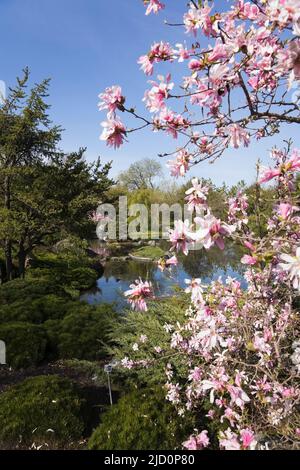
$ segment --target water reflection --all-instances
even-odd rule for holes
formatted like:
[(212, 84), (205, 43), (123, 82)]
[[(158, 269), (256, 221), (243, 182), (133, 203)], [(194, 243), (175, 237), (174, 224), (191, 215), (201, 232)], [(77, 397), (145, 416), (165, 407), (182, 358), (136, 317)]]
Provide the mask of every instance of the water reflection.
[(185, 287), (185, 278), (200, 277), (204, 283), (208, 283), (221, 277), (223, 280), (230, 276), (239, 279), (244, 287), (243, 271), (244, 267), (239, 263), (242, 255), (235, 247), (229, 246), (223, 252), (216, 248), (207, 252), (204, 250), (192, 252), (188, 257), (183, 256), (179, 256), (179, 265), (176, 267), (172, 267), (170, 271), (161, 272), (154, 263), (144, 263), (132, 260), (126, 261), (110, 261), (106, 263), (103, 276), (97, 282), (97, 287), (87, 292), (82, 296), (82, 300), (86, 301), (91, 304), (107, 302), (116, 304), (116, 308), (120, 310), (127, 305), (123, 295), (124, 292), (134, 280), (140, 277), (144, 280), (150, 280), (154, 287), (156, 296), (168, 296), (174, 294), (176, 289)]

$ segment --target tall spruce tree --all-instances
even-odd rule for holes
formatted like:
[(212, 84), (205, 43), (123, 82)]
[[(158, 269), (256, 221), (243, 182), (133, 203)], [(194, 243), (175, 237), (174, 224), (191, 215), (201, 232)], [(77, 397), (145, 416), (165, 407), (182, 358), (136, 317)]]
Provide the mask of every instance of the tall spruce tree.
[(92, 226), (88, 219), (88, 213), (94, 209), (105, 199), (107, 191), (114, 182), (107, 177), (112, 164), (101, 165), (99, 157), (95, 163), (87, 163), (84, 157), (85, 149), (66, 154), (58, 149), (62, 128), (52, 125), (48, 115), (49, 106), (46, 102), (49, 80), (45, 80), (27, 92), (29, 73), (26, 68), (23, 79), (18, 79), (17, 86), (10, 90), (9, 96), (0, 108), (0, 247), (4, 251), (5, 265), (5, 272), (0, 273), (2, 281), (12, 279), (14, 271), (14, 264), (18, 264), (18, 275), (24, 276), (26, 257), (36, 246), (55, 241), (73, 235), (83, 238), (90, 236)]
[(14, 88), (10, 88), (8, 96), (0, 108), (0, 193), (1, 201), (0, 224), (0, 237), (4, 246), (4, 251), (6, 270), (6, 279), (11, 280), (13, 273), (13, 248), (14, 236), (16, 227), (12, 209), (15, 198), (15, 181), (26, 166), (36, 164), (52, 156), (55, 151), (57, 143), (60, 139), (61, 129), (57, 126), (53, 126), (48, 115), (49, 106), (45, 100), (48, 95), (49, 80), (47, 79), (35, 85), (28, 92), (29, 71), (26, 67), (22, 78), (17, 78), (17, 84)]

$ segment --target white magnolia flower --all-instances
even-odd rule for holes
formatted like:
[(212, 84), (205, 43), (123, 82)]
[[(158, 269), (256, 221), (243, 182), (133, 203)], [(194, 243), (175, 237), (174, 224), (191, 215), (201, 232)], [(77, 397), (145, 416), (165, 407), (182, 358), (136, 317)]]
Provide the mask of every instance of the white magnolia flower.
[(188, 280), (190, 279), (185, 279), (185, 283), (189, 286), (185, 289), (185, 293), (191, 293), (191, 299), (194, 304), (195, 304), (203, 302), (203, 298), (202, 293), (203, 295), (203, 290), (206, 286), (201, 283), (201, 279), (199, 278), (195, 278), (197, 279)]
[(287, 254), (280, 254), (280, 259), (284, 262), (280, 263), (279, 262), (279, 267), (284, 271), (285, 271), (289, 272), (290, 278), (292, 282), (294, 289), (298, 289), (300, 292), (300, 247), (298, 247), (296, 251), (296, 256), (292, 256)]

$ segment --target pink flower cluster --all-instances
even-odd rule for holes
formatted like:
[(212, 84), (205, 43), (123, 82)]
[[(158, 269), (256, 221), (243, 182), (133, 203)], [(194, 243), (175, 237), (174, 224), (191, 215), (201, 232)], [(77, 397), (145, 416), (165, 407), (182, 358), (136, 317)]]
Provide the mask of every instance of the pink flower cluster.
[[(153, 74), (155, 65), (160, 63), (172, 67), (178, 62), (185, 67), (182, 82), (178, 81), (178, 93), (173, 93), (176, 84), (159, 77), (158, 82), (151, 82), (151, 89), (145, 92), (144, 99), (147, 111), (151, 113), (150, 117), (143, 117), (134, 106), (127, 110), (119, 87), (112, 87), (101, 95), (103, 103), (99, 109), (109, 109), (109, 113), (114, 113), (115, 109), (130, 113), (145, 123), (141, 126), (137, 126), (131, 133), (147, 126), (155, 132), (162, 132), (177, 138), (180, 133), (184, 141), (178, 151), (188, 151), (196, 162), (220, 156), (229, 147), (236, 149), (249, 146), (251, 137), (261, 138), (274, 135), (282, 123), (299, 123), (299, 115), (297, 107), (287, 93), (295, 81), (300, 81), (300, 7), (298, 0), (259, 0), (255, 2), (243, 0), (232, 1), (231, 8), (218, 11), (218, 1), (214, 5), (208, 2), (189, 2), (187, 11), (177, 25), (183, 25), (185, 38), (174, 45), (167, 41), (159, 41), (154, 43), (146, 54), (141, 55), (138, 61), (144, 73), (149, 76)], [(118, 147), (125, 141), (126, 129), (119, 119), (112, 119), (105, 127), (102, 138), (111, 146)], [(145, 0), (146, 14), (157, 13), (166, 6), (158, 0)], [(175, 99), (182, 104), (180, 113), (171, 110), (168, 101)], [(199, 144), (196, 129), (202, 127), (205, 146)], [(206, 36), (205, 41), (201, 41), (200, 35)], [(166, 76), (170, 76), (167, 69)], [(177, 76), (177, 69), (173, 75)]]
[(148, 110), (152, 113), (158, 112), (166, 108), (165, 100), (169, 97), (169, 92), (174, 88), (174, 84), (170, 82), (172, 76), (168, 75), (165, 81), (164, 77), (159, 77), (160, 81), (159, 83), (152, 81), (148, 82), (152, 85), (152, 89), (146, 91), (143, 101), (145, 101), (147, 106)]
[(248, 224), (248, 217), (247, 213), (248, 205), (248, 196), (239, 191), (235, 197), (230, 198), (228, 202), (229, 206), (228, 211), (228, 221), (232, 224), (236, 224), (240, 228), (242, 224)]
[(161, 10), (165, 8), (165, 5), (158, 0), (143, 0), (145, 5), (147, 6), (146, 13), (144, 14), (148, 15), (152, 13), (157, 13)]
[(209, 188), (207, 185), (203, 185), (197, 178), (193, 178), (192, 181), (192, 187), (186, 191), (186, 197), (185, 199), (188, 204), (188, 208), (192, 213), (195, 209), (198, 212), (202, 212), (208, 208), (207, 199)]
[(128, 298), (128, 301), (131, 305), (134, 310), (147, 311), (147, 305), (146, 300), (153, 299), (154, 295), (152, 284), (149, 282), (145, 282), (140, 279), (136, 280), (134, 284), (130, 285), (130, 289), (123, 294)]
[(298, 149), (294, 149), (290, 158), (286, 158), (285, 154), (280, 152), (276, 152), (277, 159), (277, 163), (276, 168), (271, 168), (263, 169), (261, 174), (260, 183), (264, 183), (269, 181), (275, 178), (281, 178), (285, 179), (287, 174), (291, 175), (296, 171), (300, 171), (300, 152)]
[(100, 110), (108, 109), (107, 116), (107, 121), (102, 122), (103, 131), (100, 138), (101, 140), (106, 141), (107, 145), (116, 148), (120, 147), (123, 144), (126, 133), (126, 129), (124, 125), (116, 115), (116, 110), (118, 109), (124, 112), (124, 107), (125, 99), (122, 95), (121, 87), (117, 86), (112, 86), (114, 87), (107, 88), (103, 94), (102, 92), (99, 96), (100, 100), (99, 107)]
[(170, 167), (172, 176), (177, 177), (181, 176), (182, 177), (186, 174), (189, 169), (193, 159), (192, 155), (187, 151), (185, 150), (180, 150), (177, 155), (175, 160), (170, 160), (167, 165)]
[[(170, 334), (170, 350), (166, 356), (167, 399), (173, 403), (181, 415), (187, 410), (197, 412), (208, 409), (206, 430), (197, 431), (184, 442), (184, 447), (192, 450), (210, 447), (211, 422), (218, 429), (217, 438), (221, 449), (232, 450), (261, 449), (281, 447), (299, 448), (299, 409), (300, 394), (298, 377), (299, 367), (299, 316), (295, 307), (300, 287), (300, 223), (296, 176), (300, 168), (300, 152), (273, 150), (274, 167), (262, 169), (259, 183), (271, 181), (276, 184), (276, 199), (266, 232), (255, 233), (250, 229), (247, 213), (248, 199), (241, 193), (229, 201), (228, 221), (222, 221), (208, 207), (206, 190), (195, 181), (186, 196), (190, 209), (199, 212), (193, 222), (176, 221), (170, 236), (172, 249), (187, 254), (194, 245), (208, 249), (214, 246), (224, 249), (225, 239), (229, 238), (248, 250), (240, 262), (248, 267), (244, 275), (247, 286), (244, 290), (236, 279), (227, 278), (226, 282), (216, 281), (204, 289), (199, 278), (189, 281), (187, 291), (192, 295), (185, 322), (165, 326), (165, 331)], [(176, 60), (186, 69), (176, 92), (170, 73), (153, 82), (143, 97), (149, 117), (141, 116), (132, 108), (128, 111), (144, 123), (140, 127), (182, 138), (175, 159), (168, 162), (173, 176), (184, 176), (192, 165), (208, 159), (215, 161), (228, 148), (248, 147), (252, 138), (271, 137), (278, 133), (281, 123), (300, 124), (299, 106), (287, 95), (295, 80), (300, 81), (300, 0), (235, 0), (229, 9), (215, 10), (219, 6), (203, 2), (190, 2), (182, 20), (185, 37), (194, 42), (187, 46), (183, 40), (174, 47), (167, 42), (158, 42), (138, 61), (146, 75), (152, 75), (155, 64), (174, 66)], [(103, 139), (111, 146), (120, 147), (127, 131), (116, 115), (116, 110), (126, 111), (120, 87), (113, 87), (101, 96), (101, 109), (108, 109), (108, 122), (104, 123)], [(146, 300), (153, 297), (153, 289), (149, 283), (138, 280), (125, 295), (134, 308), (147, 309)], [(145, 0), (146, 14), (156, 13), (165, 6), (158, 0)], [(138, 364), (126, 356), (123, 367), (150, 366), (147, 358)], [(170, 359), (175, 350), (181, 365), (173, 368)], [(156, 352), (163, 361), (163, 349), (156, 344)], [(171, 110), (168, 102), (176, 99), (178, 104)], [(179, 370), (187, 371), (184, 378), (180, 376)], [(136, 341), (133, 352), (140, 345)], [(207, 36), (203, 42), (200, 35)]]
[[(180, 415), (184, 415), (186, 410), (196, 413), (206, 408), (206, 429), (194, 433), (181, 445), (188, 450), (200, 450), (211, 446), (211, 430), (219, 426), (217, 436), (220, 450), (243, 450), (266, 449), (280, 445), (299, 447), (299, 415), (297, 409), (300, 398), (300, 389), (297, 377), (300, 360), (297, 347), (299, 342), (298, 315), (294, 308), (294, 299), (299, 296), (300, 282), (300, 219), (293, 215), (299, 207), (292, 205), (295, 190), (298, 152), (294, 150), (290, 153), (275, 149), (271, 152), (276, 166), (281, 168), (278, 186), (279, 201), (273, 208), (274, 223), (268, 234), (259, 238), (253, 234), (247, 223), (248, 198), (241, 192), (229, 200), (228, 218), (234, 224), (234, 228), (216, 219), (207, 207), (201, 208), (206, 214), (198, 217), (201, 228), (199, 233), (192, 231), (189, 222), (176, 222), (171, 238), (172, 248), (188, 254), (189, 244), (201, 240), (203, 246), (208, 249), (215, 244), (223, 249), (223, 237), (230, 237), (249, 250), (249, 254), (243, 256), (242, 263), (251, 266), (245, 273), (246, 289), (236, 279), (228, 278), (225, 283), (220, 280), (212, 282), (209, 286), (203, 286), (200, 279), (185, 280), (187, 284), (186, 293), (191, 294), (191, 303), (186, 312), (186, 321), (172, 325), (165, 325), (165, 330), (170, 336), (170, 349), (166, 353), (166, 398), (177, 408)], [(198, 202), (200, 208), (206, 202), (207, 190), (195, 179), (187, 197), (197, 196), (190, 201), (194, 210)], [(174, 366), (169, 361), (173, 350), (181, 364)], [(157, 345), (154, 351), (160, 355), (160, 361), (164, 359), (164, 350)], [(179, 375), (177, 370), (188, 370), (186, 376)], [(281, 171), (284, 164), (286, 171)]]

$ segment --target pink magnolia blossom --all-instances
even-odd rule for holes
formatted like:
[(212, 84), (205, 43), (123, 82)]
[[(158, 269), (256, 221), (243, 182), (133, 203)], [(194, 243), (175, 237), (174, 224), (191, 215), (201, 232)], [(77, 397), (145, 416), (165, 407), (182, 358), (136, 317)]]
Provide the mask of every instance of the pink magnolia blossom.
[(185, 282), (188, 286), (185, 290), (186, 293), (191, 294), (191, 299), (194, 304), (198, 304), (203, 302), (203, 291), (204, 285), (202, 285), (200, 277), (195, 279), (191, 279), (193, 280), (186, 279)]
[(125, 99), (122, 95), (122, 90), (120, 86), (111, 86), (113, 87), (106, 88), (105, 92), (100, 94), (99, 96), (100, 100), (99, 105), (99, 110), (103, 110), (107, 109), (108, 110), (108, 114), (109, 116), (113, 114), (114, 114), (117, 109), (123, 109), (123, 104), (124, 106)]
[(200, 450), (209, 446), (210, 442), (208, 435), (208, 431), (204, 430), (199, 434), (190, 436), (188, 440), (183, 443), (183, 447), (189, 450)]
[(291, 156), (291, 158), (287, 161), (286, 166), (286, 171), (295, 171), (300, 170), (300, 151), (297, 149), (293, 149)]
[(300, 12), (299, 15), (294, 17), (293, 30), (293, 34), (297, 36), (300, 36)]
[(197, 382), (197, 381), (201, 380), (203, 373), (200, 367), (195, 367), (191, 372), (189, 376), (189, 380)]
[(124, 125), (118, 118), (114, 118), (104, 122), (102, 122), (103, 131), (100, 138), (101, 140), (106, 141), (107, 145), (116, 148), (120, 147), (123, 144), (126, 133), (126, 129)]
[(189, 251), (189, 244), (193, 242), (190, 231), (190, 225), (188, 220), (184, 221), (179, 220), (174, 222), (174, 230), (170, 230), (170, 241), (172, 245), (172, 249), (175, 249), (177, 252), (182, 251), (186, 256)]
[(202, 184), (202, 182), (199, 183), (199, 182), (198, 178), (193, 178), (192, 181), (192, 187), (186, 191), (186, 195), (185, 199), (188, 204), (188, 209), (191, 211), (195, 210), (194, 209), (198, 210), (207, 208), (207, 196), (209, 191), (209, 187)]
[(167, 394), (166, 399), (171, 402), (171, 403), (176, 404), (180, 402), (180, 388), (179, 384), (173, 385), (175, 384), (168, 383), (167, 385), (166, 383)]
[(148, 15), (152, 13), (154, 13), (156, 14), (161, 10), (165, 8), (165, 5), (158, 0), (144, 0), (144, 4), (147, 6), (146, 13), (144, 14)]
[(215, 393), (222, 393), (226, 390), (226, 386), (229, 379), (229, 378), (225, 371), (224, 367), (220, 367), (213, 369), (213, 371), (209, 373), (209, 378), (202, 381), (202, 388), (203, 392), (205, 392), (209, 391), (210, 393), (210, 403), (213, 404), (215, 400)]
[(196, 217), (194, 222), (199, 225), (200, 229), (195, 233), (194, 237), (195, 241), (202, 243), (206, 249), (210, 249), (215, 243), (222, 251), (224, 248), (224, 237), (228, 236), (234, 231), (234, 227), (228, 225), (222, 222), (211, 214), (207, 214), (206, 216), (202, 217)]
[(299, 13), (299, 5), (298, 0), (269, 0), (267, 7), (266, 12), (271, 21), (276, 21), (283, 27), (287, 25), (289, 21), (293, 21), (294, 17), (296, 17)]
[(247, 131), (237, 124), (231, 124), (227, 129), (229, 133), (229, 142), (231, 146), (237, 149), (243, 145), (243, 146), (248, 147), (250, 142), (250, 137)]
[(179, 63), (183, 62), (189, 58), (192, 52), (193, 51), (188, 50), (183, 44), (179, 43), (176, 45), (177, 50), (174, 50), (174, 53), (177, 57), (178, 55), (178, 61)]
[(186, 31), (187, 33), (191, 33), (196, 37), (198, 29), (200, 28), (200, 14), (199, 10), (194, 7), (193, 7), (186, 13), (185, 14), (183, 20), (185, 25)]
[(227, 389), (230, 395), (231, 401), (231, 406), (235, 405), (241, 409), (243, 409), (246, 403), (250, 402), (250, 398), (249, 397), (241, 387), (239, 387), (231, 385), (227, 385)]
[(229, 199), (228, 221), (231, 223), (235, 223), (239, 224), (240, 227), (242, 223), (246, 224), (248, 221), (247, 211), (248, 207), (248, 197), (240, 191), (239, 191), (235, 197)]
[(293, 206), (289, 203), (287, 203), (281, 202), (280, 204), (276, 206), (276, 209), (279, 216), (281, 218), (284, 220), (286, 220), (292, 215), (294, 211), (299, 210), (299, 208), (295, 206)]
[(260, 80), (259, 75), (254, 75), (256, 76), (252, 76), (248, 81), (248, 82), (256, 92), (257, 91), (261, 88), (262, 82)]
[(244, 255), (241, 260), (242, 265), (243, 264), (250, 265), (252, 266), (257, 264), (258, 260), (255, 256), (245, 255)]
[(261, 353), (265, 354), (270, 355), (272, 351), (271, 348), (270, 344), (268, 342), (269, 338), (265, 338), (261, 333), (257, 332), (256, 332), (254, 336), (253, 345), (256, 350)]
[(179, 132), (189, 127), (189, 122), (180, 114), (176, 114), (170, 110), (166, 108), (164, 108), (161, 112), (159, 116), (159, 121), (158, 126), (163, 126), (168, 134), (170, 134), (175, 140), (178, 136), (178, 132)]
[(169, 92), (174, 88), (174, 83), (170, 83), (170, 76), (167, 76), (166, 80), (164, 80), (164, 77), (160, 77), (161, 81), (162, 82), (158, 83), (151, 81), (152, 87), (151, 89), (146, 91), (143, 99), (146, 103), (148, 110), (152, 113), (158, 112), (165, 107), (165, 101), (169, 96)]
[(249, 240), (245, 240), (244, 242), (244, 246), (250, 250), (251, 251), (255, 251), (255, 247)]
[(249, 428), (240, 430), (240, 435), (234, 432), (229, 428), (225, 431), (220, 433), (219, 444), (220, 442), (220, 447), (226, 450), (255, 450), (257, 443), (254, 433)]
[(154, 68), (154, 64), (163, 61), (172, 60), (173, 52), (169, 43), (161, 41), (161, 42), (153, 44), (148, 54), (140, 57), (137, 64), (140, 64), (142, 69), (146, 75), (152, 75)]
[(239, 0), (238, 4), (239, 16), (243, 19), (255, 20), (259, 18), (260, 12), (258, 6), (250, 2), (244, 2), (244, 0)]
[(220, 60), (221, 59), (227, 59), (228, 57), (228, 46), (221, 42), (221, 40), (217, 40), (215, 45), (211, 53), (208, 54), (207, 60), (210, 62), (215, 62)]
[(238, 438), (237, 434), (233, 432), (229, 427), (226, 431), (222, 432), (220, 432), (219, 443), (220, 447), (225, 449), (226, 450), (232, 450), (236, 451), (241, 449), (241, 445), (238, 439)]
[(152, 285), (150, 282), (144, 282), (140, 279), (135, 281), (135, 283), (130, 285), (130, 289), (123, 294), (128, 297), (128, 301), (131, 305), (133, 310), (147, 311), (147, 307), (146, 300), (149, 299), (153, 299), (154, 295)]
[(231, 426), (235, 426), (238, 421), (240, 421), (241, 417), (241, 416), (230, 407), (227, 407), (223, 416), (221, 417), (220, 422), (222, 423), (226, 420), (224, 419), (228, 420)]
[(189, 63), (189, 65), (188, 66), (192, 73), (193, 72), (197, 72), (203, 69), (204, 65), (203, 61), (198, 59), (192, 59)]
[(149, 76), (153, 74), (154, 68), (154, 60), (149, 57), (149, 55), (144, 55), (139, 58), (138, 63), (139, 64), (141, 65), (141, 69), (145, 74)]
[(167, 165), (170, 167), (171, 171), (171, 175), (177, 177), (181, 176), (183, 177), (185, 175), (189, 168), (190, 164), (192, 160), (192, 156), (185, 150), (180, 150), (182, 151), (179, 151), (175, 160), (173, 161), (168, 161)]
[(209, 81), (216, 87), (220, 87), (225, 81), (230, 79), (230, 70), (227, 64), (219, 63), (212, 65), (209, 72)]
[(257, 446), (257, 442), (253, 431), (247, 428), (248, 429), (242, 429), (240, 432), (241, 439), (242, 443), (242, 449), (247, 450), (255, 450), (256, 446)]
[(268, 169), (263, 169), (259, 182), (261, 184), (269, 181), (274, 178), (279, 176), (281, 173), (281, 169), (276, 169), (266, 168)]
[(259, 182), (260, 184), (269, 181), (275, 177), (284, 176), (288, 173), (296, 172), (300, 170), (300, 153), (298, 149), (294, 149), (290, 159), (284, 162), (280, 163), (278, 167), (274, 169), (270, 168), (263, 168), (261, 174)]
[(166, 266), (176, 266), (178, 265), (178, 261), (176, 257), (177, 256), (174, 256), (166, 260)]
[(214, 30), (213, 22), (210, 14), (212, 9), (211, 7), (205, 6), (201, 8), (197, 8), (193, 5), (184, 16), (183, 20), (187, 33), (192, 33), (196, 38), (197, 32), (200, 28), (207, 37), (212, 34)]

